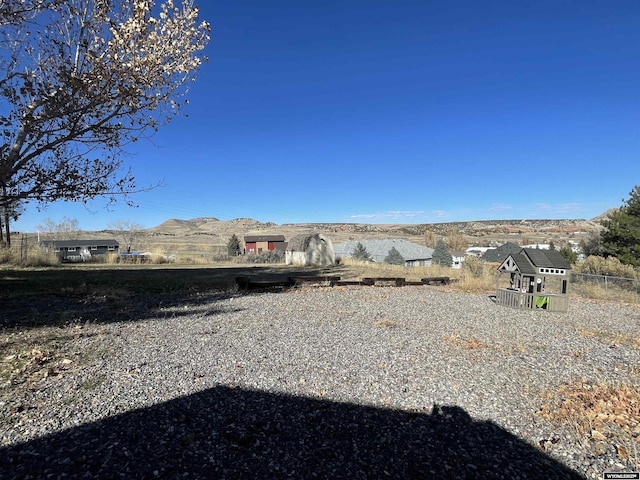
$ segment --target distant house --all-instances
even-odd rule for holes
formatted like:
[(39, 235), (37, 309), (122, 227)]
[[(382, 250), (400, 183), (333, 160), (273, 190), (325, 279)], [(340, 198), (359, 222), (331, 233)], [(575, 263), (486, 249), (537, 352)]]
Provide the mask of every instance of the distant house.
[(335, 264), (335, 255), (334, 248), (330, 239), (324, 235), (320, 234), (302, 234), (292, 237), (287, 245), (285, 253), (285, 261), (287, 265), (306, 266), (329, 266)]
[(41, 247), (56, 254), (60, 260), (64, 262), (82, 262), (96, 259), (96, 257), (105, 256), (110, 253), (118, 254), (119, 250), (119, 242), (113, 239), (91, 239), (87, 240), (73, 240), (41, 241)]
[(265, 235), (261, 236), (244, 236), (245, 252), (247, 254), (258, 254), (269, 251), (278, 250), (284, 251), (286, 247), (285, 238), (283, 235)]
[(451, 252), (450, 252), (452, 256), (452, 263), (451, 267), (455, 269), (459, 269), (462, 268), (462, 265), (467, 252), (453, 251)]
[(515, 254), (521, 251), (523, 247), (520, 246), (512, 242), (507, 242), (502, 245), (496, 248), (487, 249), (481, 256), (481, 259), (491, 263), (500, 263), (504, 261), (510, 254)]
[(371, 240), (349, 241), (335, 245), (334, 249), (337, 257), (347, 258), (351, 258), (352, 254), (358, 243), (362, 244), (370, 255), (374, 262), (383, 262), (388, 255), (391, 249), (395, 248), (405, 260), (405, 266), (428, 266), (432, 264), (433, 249), (406, 240), (398, 239), (386, 239), (382, 240)]

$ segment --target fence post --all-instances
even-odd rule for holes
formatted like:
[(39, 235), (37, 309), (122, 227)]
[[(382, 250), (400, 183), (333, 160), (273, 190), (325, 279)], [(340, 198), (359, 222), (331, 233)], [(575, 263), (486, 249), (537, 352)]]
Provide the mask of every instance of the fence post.
[(20, 255), (21, 263), (23, 263), (26, 261), (27, 251), (27, 236), (26, 234), (22, 234), (21, 238), (20, 251)]

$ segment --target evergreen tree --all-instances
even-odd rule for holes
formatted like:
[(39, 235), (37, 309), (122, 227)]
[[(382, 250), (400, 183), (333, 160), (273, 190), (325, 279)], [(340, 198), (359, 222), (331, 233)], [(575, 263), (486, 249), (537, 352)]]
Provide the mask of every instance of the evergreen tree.
[(572, 250), (571, 246), (567, 245), (559, 250), (559, 254), (560, 252), (570, 264), (574, 264), (577, 260), (577, 254)]
[(605, 257), (614, 256), (624, 264), (636, 266), (640, 266), (640, 185), (636, 185), (630, 193), (630, 198), (624, 202), (623, 206), (609, 215), (608, 218), (602, 221), (602, 225), (605, 227), (601, 234), (602, 244)]
[(446, 243), (441, 238), (437, 243), (433, 253), (432, 259), (432, 263), (436, 265), (446, 266), (450, 267), (453, 263), (453, 259), (448, 247)]
[(603, 256), (602, 238), (599, 233), (592, 232), (588, 235), (586, 239), (580, 240), (580, 246), (582, 254), (586, 257), (591, 256)]
[(556, 250), (556, 247), (554, 242), (552, 241), (554, 240), (550, 240), (549, 245), (549, 250), (552, 251)]
[(241, 245), (239, 240), (235, 234), (233, 234), (229, 240), (227, 244), (227, 252), (229, 256), (236, 256), (240, 255), (241, 251)]
[(352, 253), (352, 258), (356, 260), (363, 261), (370, 261), (372, 260), (371, 256), (363, 245), (359, 242), (358, 242)]
[(403, 265), (405, 264), (405, 260), (403, 256), (399, 253), (395, 247), (392, 247), (389, 251), (387, 256), (385, 257), (384, 262), (393, 265)]

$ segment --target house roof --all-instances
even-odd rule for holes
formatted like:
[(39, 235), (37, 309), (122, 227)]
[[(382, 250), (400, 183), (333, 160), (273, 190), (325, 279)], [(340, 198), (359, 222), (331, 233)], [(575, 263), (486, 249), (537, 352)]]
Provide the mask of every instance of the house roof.
[(384, 240), (372, 240), (350, 241), (334, 245), (334, 249), (336, 256), (350, 257), (359, 242), (363, 245), (374, 261), (381, 262), (387, 257), (391, 248), (395, 248), (406, 261), (429, 260), (433, 257), (433, 249), (406, 240), (398, 239), (386, 239)]
[(108, 247), (110, 246), (119, 247), (119, 242), (114, 239), (85, 239), (83, 240), (56, 240), (42, 241), (41, 243), (46, 246), (51, 247), (61, 248), (68, 247), (86, 247), (91, 246)]
[(250, 235), (244, 237), (245, 243), (262, 242), (284, 242), (286, 238), (282, 235)]
[(522, 247), (512, 242), (506, 242), (506, 243), (496, 248), (486, 250), (481, 256), (480, 258), (488, 262), (503, 262), (510, 254), (519, 253), (522, 249)]

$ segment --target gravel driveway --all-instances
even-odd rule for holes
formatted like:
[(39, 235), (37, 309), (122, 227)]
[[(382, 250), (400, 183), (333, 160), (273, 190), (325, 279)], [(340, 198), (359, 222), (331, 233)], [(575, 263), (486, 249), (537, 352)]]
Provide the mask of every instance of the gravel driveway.
[[(62, 337), (68, 349), (22, 385), (4, 384), (0, 390), (0, 478), (417, 478), (503, 478), (508, 479), (601, 478), (604, 471), (637, 471), (639, 443), (634, 438), (610, 437), (600, 443), (582, 438), (574, 425), (558, 423), (539, 413), (543, 404), (563, 403), (556, 393), (561, 386), (575, 382), (640, 385), (640, 310), (633, 306), (572, 300), (567, 313), (515, 310), (495, 305), (489, 296), (460, 293), (437, 287), (308, 287), (281, 293), (212, 296), (202, 295), (178, 302), (146, 304), (141, 320), (87, 323), (40, 328), (41, 335)], [(7, 352), (26, 332), (3, 330), (0, 337)], [(629, 455), (619, 455), (622, 442)]]

